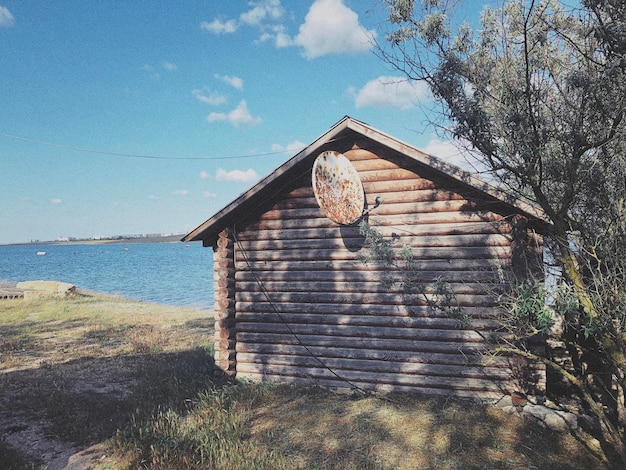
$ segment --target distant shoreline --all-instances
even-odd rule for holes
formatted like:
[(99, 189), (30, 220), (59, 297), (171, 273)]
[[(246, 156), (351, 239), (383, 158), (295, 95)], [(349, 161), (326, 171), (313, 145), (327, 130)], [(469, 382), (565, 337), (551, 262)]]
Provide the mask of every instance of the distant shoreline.
[(164, 243), (181, 242), (181, 240), (185, 234), (177, 234), (173, 235), (156, 236), (134, 237), (118, 237), (106, 239), (80, 239), (65, 241), (40, 241), (0, 244), (0, 246), (18, 246), (41, 245), (93, 245), (116, 244), (128, 244), (151, 243)]

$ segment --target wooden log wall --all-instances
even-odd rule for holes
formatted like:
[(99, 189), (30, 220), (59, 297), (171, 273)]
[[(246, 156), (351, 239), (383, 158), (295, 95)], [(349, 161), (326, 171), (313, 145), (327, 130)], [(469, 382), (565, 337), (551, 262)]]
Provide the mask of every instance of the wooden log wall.
[[(405, 294), (397, 286), (387, 290), (381, 282), (385, 267), (363, 263), (359, 257), (365, 244), (357, 226), (341, 227), (326, 218), (317, 204), (311, 186), (310, 173), (303, 174), (299, 186), (283, 195), (274, 206), (245, 227), (237, 227), (235, 250), (236, 368), (238, 377), (256, 380), (310, 381), (341, 388), (353, 384), (366, 389), (418, 391), (435, 394), (488, 398), (515, 390), (527, 391), (531, 383), (546, 386), (542, 365), (524, 365), (505, 357), (494, 357), (488, 353), (498, 333), (496, 298), (514, 259), (520, 259), (520, 237), (514, 238), (523, 223), (499, 211), (495, 202), (475, 200), (460, 184), (453, 185), (417, 167), (402, 166), (402, 161), (381, 157), (364, 150), (356, 149), (343, 153), (352, 161), (364, 184), (368, 207), (372, 207), (379, 196), (384, 202), (370, 213), (368, 221), (400, 247), (408, 243), (413, 251), (425, 292)], [(427, 298), (435, 295), (433, 281), (444, 280), (470, 321), (468, 325), (428, 306)], [(537, 243), (524, 229), (524, 244)]]
[(234, 244), (232, 234), (226, 229), (219, 233), (217, 242), (214, 252), (214, 316), (215, 320), (214, 337), (215, 363), (218, 368), (229, 376), (236, 376), (235, 334), (236, 336), (235, 321), (234, 275), (235, 271), (234, 254)]

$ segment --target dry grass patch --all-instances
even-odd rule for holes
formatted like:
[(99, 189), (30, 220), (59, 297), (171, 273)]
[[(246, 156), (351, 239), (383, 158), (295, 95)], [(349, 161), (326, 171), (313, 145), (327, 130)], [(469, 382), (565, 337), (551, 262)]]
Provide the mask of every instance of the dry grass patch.
[(183, 415), (165, 411), (142, 423), (136, 422), (132, 428), (118, 435), (111, 442), (114, 453), (108, 468), (134, 469), (139, 468), (179, 470), (213, 468), (236, 469), (445, 469), (539, 469), (548, 468), (571, 469), (606, 468), (569, 434), (556, 434), (514, 418), (494, 408), (464, 401), (435, 399), (403, 395), (388, 396), (384, 399), (334, 392), (316, 387), (262, 384), (247, 384), (216, 390), (205, 394)]
[(277, 397), (255, 404), (251, 426), (251, 439), (288, 458), (295, 468), (392, 469), (435, 468), (439, 469), (476, 468), (493, 468), (514, 469), (545, 468), (583, 469), (604, 467), (585, 448), (570, 435), (554, 433), (514, 418), (498, 409), (465, 401), (427, 398), (403, 395), (388, 396), (384, 399), (329, 392), (323, 389), (277, 386)]
[[(49, 365), (90, 357), (108, 357), (153, 352), (170, 352), (186, 348), (188, 345), (207, 344), (207, 338), (212, 332), (212, 317), (206, 312), (132, 301), (115, 297), (83, 293), (69, 299), (45, 299), (29, 301), (15, 300), (5, 300), (0, 303), (0, 326), (3, 332), (0, 338), (0, 371), (19, 370), (38, 367), (43, 362)], [(185, 326), (190, 321), (190, 327)]]
[[(101, 295), (81, 294), (72, 298), (25, 301), (21, 300), (0, 300), (0, 435), (4, 436), (4, 442), (0, 441), (0, 454), (23, 454), (23, 461), (12, 468), (46, 468), (48, 464), (63, 469), (68, 457), (64, 453), (74, 453), (88, 446), (103, 442), (131, 423), (132, 419), (148, 419), (159, 407), (183, 411), (200, 391), (212, 387), (212, 316), (206, 311), (161, 306)], [(7, 462), (0, 468), (11, 468)]]

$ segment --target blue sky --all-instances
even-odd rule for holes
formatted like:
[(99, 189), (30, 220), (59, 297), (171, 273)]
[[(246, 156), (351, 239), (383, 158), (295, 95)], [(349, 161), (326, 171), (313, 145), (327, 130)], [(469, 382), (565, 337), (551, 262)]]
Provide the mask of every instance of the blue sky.
[(72, 1), (0, 0), (0, 243), (142, 233), (183, 233), (191, 230), (326, 131), (347, 114), (415, 146), (443, 156), (448, 151), (428, 125), (424, 110), (430, 105), (427, 91), (419, 84), (409, 84), (372, 52), (371, 39), (383, 40), (384, 12), (376, 0), (254, 1), (187, 1), (174, 4), (168, 1)]

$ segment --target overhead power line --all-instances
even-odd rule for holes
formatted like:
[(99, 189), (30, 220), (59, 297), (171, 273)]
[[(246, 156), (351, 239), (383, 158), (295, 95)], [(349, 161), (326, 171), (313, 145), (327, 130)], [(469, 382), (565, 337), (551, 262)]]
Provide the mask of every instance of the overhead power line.
[(120, 153), (79, 147), (50, 142), (40, 140), (27, 137), (19, 136), (0, 132), (0, 137), (33, 143), (41, 145), (53, 147), (80, 152), (109, 156), (149, 159), (168, 160), (223, 160), (248, 158), (289, 153), (302, 150), (302, 148), (293, 149), (271, 152), (242, 155), (209, 157), (189, 157), (161, 156), (145, 154)]

